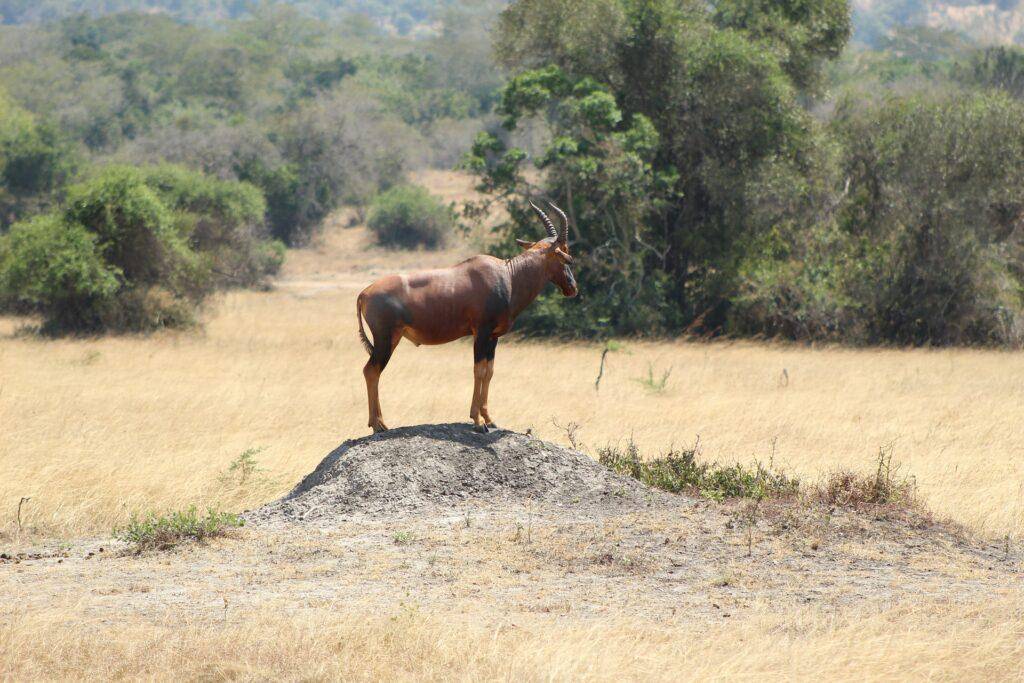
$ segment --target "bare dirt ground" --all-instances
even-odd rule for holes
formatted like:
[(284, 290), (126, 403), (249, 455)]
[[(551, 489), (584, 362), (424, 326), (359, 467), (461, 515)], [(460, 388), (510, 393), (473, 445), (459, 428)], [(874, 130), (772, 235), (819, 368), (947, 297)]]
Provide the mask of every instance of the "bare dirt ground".
[(247, 513), (247, 527), (215, 542), (138, 555), (104, 538), (26, 549), (0, 560), (0, 591), (23, 610), (44, 609), (58, 602), (74, 601), (77, 618), (109, 623), (128, 615), (158, 623), (170, 612), (188, 614), (189, 621), (215, 623), (237, 613), (271, 609), (294, 615), (338, 605), (380, 614), (415, 608), (486, 624), (539, 615), (581, 618), (627, 617), (668, 623), (725, 620), (769, 603), (783, 610), (810, 604), (828, 611), (849, 607), (885, 609), (909, 600), (966, 603), (1020, 591), (1020, 566), (1017, 554), (921, 515), (884, 509), (838, 510), (795, 500), (771, 503), (751, 517), (741, 506), (658, 492), (611, 472), (587, 456), (532, 437), (503, 430), (482, 435), (461, 424), (407, 428), (345, 442), (285, 498)]

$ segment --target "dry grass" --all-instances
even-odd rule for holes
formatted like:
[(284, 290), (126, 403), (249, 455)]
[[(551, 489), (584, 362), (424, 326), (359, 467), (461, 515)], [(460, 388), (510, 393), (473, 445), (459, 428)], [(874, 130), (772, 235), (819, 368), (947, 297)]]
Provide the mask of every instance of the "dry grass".
[[(470, 245), (439, 253), (389, 252), (369, 247), (365, 230), (338, 225), (312, 248), (291, 255), (282, 281), (273, 292), (228, 292), (209, 307), (205, 330), (140, 337), (42, 340), (16, 332), (26, 321), (0, 318), (0, 542), (17, 545), (47, 535), (107, 534), (133, 512), (213, 505), (234, 511), (277, 497), (343, 439), (367, 433), (362, 350), (355, 335), (354, 296), (381, 272), (452, 262), (473, 251)], [(592, 448), (632, 438), (650, 455), (700, 438), (707, 458), (720, 461), (765, 459), (770, 455), (789, 472), (812, 479), (838, 467), (870, 471), (879, 448), (891, 444), (905, 474), (915, 476), (925, 505), (982, 533), (1016, 539), (1024, 529), (1024, 355), (978, 350), (886, 350), (816, 349), (749, 343), (627, 342), (609, 357), (599, 393), (594, 389), (601, 349), (597, 344), (499, 343), (491, 409), (500, 424), (564, 442), (567, 433), (552, 423), (579, 423), (578, 437)], [(0, 624), (0, 678), (269, 678), (285, 670), (294, 679), (378, 678), (421, 679), (816, 678), (1020, 678), (1024, 651), (1020, 599), (1007, 597), (979, 606), (923, 605), (868, 615), (764, 610), (760, 616), (696, 632), (693, 626), (622, 623), (539, 622), (490, 628), (471, 621), (454, 627), (429, 615), (406, 614), (393, 619), (314, 611), (292, 616), (258, 613), (220, 623), (192, 622), (187, 615), (168, 614), (166, 623), (73, 621), (74, 607), (7, 617)], [(391, 425), (468, 419), (472, 366), (470, 343), (415, 348), (403, 342), (381, 382), (385, 417)], [(249, 448), (264, 448), (256, 458), (265, 471), (241, 483), (223, 475), (234, 459)], [(650, 391), (635, 379), (674, 368), (663, 391)], [(434, 189), (465, 192), (449, 177)], [(20, 498), (27, 497), (19, 526), (16, 514)]]
[(580, 624), (555, 619), (508, 621), (491, 627), (456, 619), (443, 620), (408, 610), (389, 617), (319, 611), (286, 617), (279, 612), (230, 613), (216, 622), (188, 622), (171, 613), (158, 625), (129, 619), (119, 623), (68, 621), (68, 609), (20, 616), (0, 626), (0, 675), (18, 679), (291, 680), (580, 680), (603, 681), (636, 680), (1012, 680), (1024, 675), (1024, 608), (1018, 600), (1003, 599), (981, 606), (933, 604), (834, 618), (814, 610), (773, 611), (767, 607), (753, 618), (700, 627), (613, 620)]
[[(222, 297), (210, 311), (206, 331), (149, 337), (51, 341), (9, 336), (0, 341), (0, 527), (11, 533), (19, 498), (32, 496), (22, 512), (30, 525), (65, 534), (107, 530), (134, 510), (214, 504), (236, 507), (254, 504), (283, 491), (343, 439), (366, 433), (365, 391), (360, 370), (366, 356), (355, 337), (354, 296), (371, 275), (345, 274), (320, 286), (286, 283), (272, 293), (236, 292)], [(879, 448), (893, 442), (896, 460), (917, 479), (923, 499), (932, 509), (990, 535), (1022, 532), (1024, 355), (1005, 352), (965, 350), (926, 351), (810, 349), (742, 343), (626, 342), (624, 351), (610, 354), (599, 394), (593, 388), (601, 349), (591, 345), (511, 342), (499, 343), (491, 410), (501, 424), (565, 442), (565, 435), (552, 421), (580, 423), (579, 437), (592, 448), (632, 436), (646, 454), (701, 439), (706, 458), (720, 461), (766, 459), (776, 438), (775, 462), (808, 479), (838, 466), (868, 471)], [(381, 382), (385, 415), (391, 425), (468, 419), (472, 368), (470, 344), (464, 342), (438, 347), (400, 345)], [(240, 453), (253, 446), (266, 449), (257, 457), (269, 476), (242, 490), (225, 490), (217, 478)], [(634, 381), (649, 365), (675, 368), (664, 392), (653, 393)], [(779, 386), (783, 368), (789, 376), (788, 386)]]

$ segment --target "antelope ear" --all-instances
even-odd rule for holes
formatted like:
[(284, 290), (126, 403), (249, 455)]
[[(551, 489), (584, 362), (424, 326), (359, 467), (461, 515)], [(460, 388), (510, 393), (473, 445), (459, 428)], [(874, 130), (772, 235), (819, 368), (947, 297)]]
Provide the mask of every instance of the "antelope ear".
[(516, 242), (520, 247), (524, 249), (528, 249), (532, 247), (535, 243), (533, 242), (516, 238)]

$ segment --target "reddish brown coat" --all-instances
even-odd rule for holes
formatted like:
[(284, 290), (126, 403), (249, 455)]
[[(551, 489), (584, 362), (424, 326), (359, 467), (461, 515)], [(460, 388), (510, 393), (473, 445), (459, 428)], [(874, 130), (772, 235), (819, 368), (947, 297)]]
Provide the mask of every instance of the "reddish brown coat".
[[(482, 432), (494, 426), (487, 410), (487, 397), (497, 339), (511, 330), (516, 316), (537, 297), (547, 283), (554, 282), (565, 296), (575, 296), (577, 292), (564, 231), (558, 236), (542, 211), (534, 207), (549, 229), (549, 237), (536, 243), (520, 242), (525, 250), (516, 257), (506, 260), (484, 255), (473, 257), (453, 267), (384, 277), (362, 291), (357, 298), (360, 337), (371, 356), (364, 368), (369, 402), (369, 426), (376, 431), (387, 429), (381, 417), (378, 392), (379, 376), (386, 366), (395, 347), (403, 337), (416, 344), (442, 344), (470, 335), (474, 336), (474, 394), (471, 417)], [(364, 317), (374, 340), (371, 344), (363, 328)]]

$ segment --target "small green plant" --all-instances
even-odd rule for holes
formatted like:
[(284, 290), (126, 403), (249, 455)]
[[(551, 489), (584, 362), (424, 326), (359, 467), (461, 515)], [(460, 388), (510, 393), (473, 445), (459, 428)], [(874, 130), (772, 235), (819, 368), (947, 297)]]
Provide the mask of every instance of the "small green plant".
[(753, 467), (738, 464), (727, 466), (699, 461), (699, 440), (691, 449), (671, 450), (663, 456), (649, 460), (642, 459), (636, 444), (631, 439), (623, 450), (616, 446), (607, 446), (598, 450), (599, 461), (614, 471), (630, 476), (652, 487), (672, 492), (691, 491), (717, 501), (732, 498), (762, 499), (772, 497), (782, 497), (794, 494), (798, 491), (799, 481), (775, 470), (771, 461), (766, 465), (757, 461)]
[(393, 536), (393, 542), (397, 545), (410, 545), (415, 539), (415, 534), (410, 531), (398, 531)]
[(227, 470), (220, 475), (220, 480), (223, 485), (243, 486), (263, 473), (264, 469), (260, 468), (255, 456), (266, 449), (262, 448), (249, 448), (244, 451), (235, 459), (231, 462)]
[(653, 393), (661, 393), (666, 389), (667, 383), (673, 369), (671, 365), (668, 369), (661, 373), (660, 377), (655, 377), (653, 364), (649, 363), (647, 377), (634, 378), (634, 380)]
[(115, 538), (131, 545), (136, 552), (148, 550), (166, 550), (186, 540), (201, 541), (207, 538), (222, 536), (230, 529), (244, 526), (244, 521), (238, 515), (209, 508), (205, 516), (198, 513), (197, 508), (193, 505), (186, 510), (166, 513), (161, 515), (151, 512), (141, 517), (133, 514), (125, 526), (115, 527), (113, 534)]

